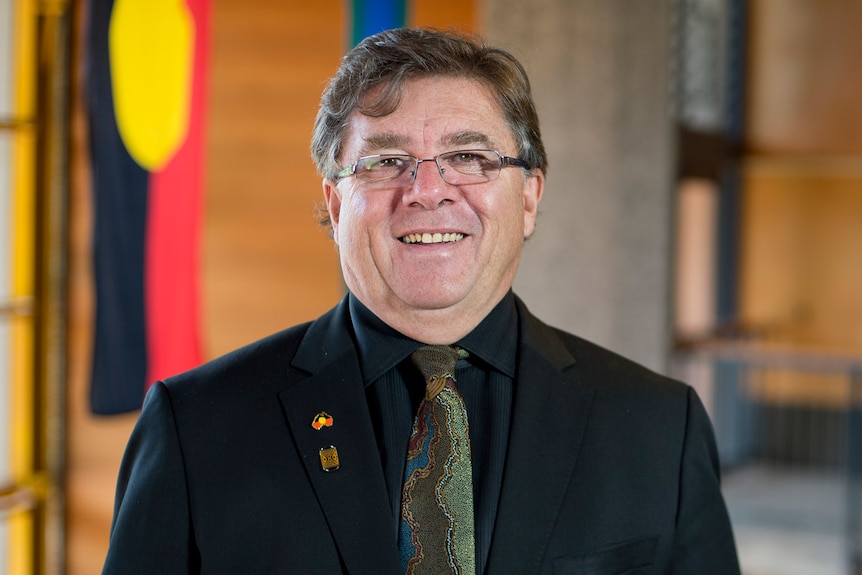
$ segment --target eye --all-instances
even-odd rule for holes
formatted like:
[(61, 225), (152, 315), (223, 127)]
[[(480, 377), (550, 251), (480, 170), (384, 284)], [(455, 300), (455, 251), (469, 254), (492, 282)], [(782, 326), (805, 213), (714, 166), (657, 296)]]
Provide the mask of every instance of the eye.
[(458, 152), (448, 159), (450, 163), (455, 164), (470, 164), (486, 160), (486, 158), (479, 154), (475, 152), (471, 152)]
[(499, 166), (499, 158), (494, 152), (482, 150), (465, 150), (461, 151), (455, 151), (445, 155), (444, 162), (459, 172), (466, 174), (482, 174), (496, 170)]
[(404, 167), (406, 163), (404, 158), (395, 156), (381, 156), (373, 167), (372, 169), (387, 168), (399, 169)]
[(407, 159), (402, 156), (384, 155), (367, 157), (362, 159), (358, 167), (363, 171), (368, 172), (396, 172), (405, 170), (408, 164)]
[(412, 163), (412, 157), (403, 155), (376, 155), (362, 158), (357, 162), (356, 177), (366, 182), (383, 182), (397, 178), (407, 171)]

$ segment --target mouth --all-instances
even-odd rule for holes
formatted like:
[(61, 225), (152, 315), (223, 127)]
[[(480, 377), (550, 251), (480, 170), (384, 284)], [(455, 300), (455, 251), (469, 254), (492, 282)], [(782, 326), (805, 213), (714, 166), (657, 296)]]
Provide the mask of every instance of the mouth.
[(443, 233), (437, 232), (435, 233), (425, 232), (423, 233), (414, 233), (406, 235), (400, 238), (400, 242), (407, 244), (425, 244), (448, 243), (452, 243), (460, 241), (465, 237), (463, 233)]

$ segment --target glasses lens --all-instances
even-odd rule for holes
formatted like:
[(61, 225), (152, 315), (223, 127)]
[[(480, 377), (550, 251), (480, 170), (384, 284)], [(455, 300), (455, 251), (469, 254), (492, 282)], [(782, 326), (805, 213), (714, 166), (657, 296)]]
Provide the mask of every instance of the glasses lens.
[(400, 155), (377, 155), (361, 158), (357, 161), (355, 173), (356, 178), (367, 183), (376, 183), (389, 181), (397, 178), (409, 170), (415, 164), (415, 160), (412, 156)]
[(499, 175), (502, 163), (501, 158), (494, 150), (460, 150), (447, 153), (440, 156), (439, 161), (446, 168), (451, 168), (452, 170), (445, 169), (445, 179), (451, 184), (484, 182), (496, 179)]

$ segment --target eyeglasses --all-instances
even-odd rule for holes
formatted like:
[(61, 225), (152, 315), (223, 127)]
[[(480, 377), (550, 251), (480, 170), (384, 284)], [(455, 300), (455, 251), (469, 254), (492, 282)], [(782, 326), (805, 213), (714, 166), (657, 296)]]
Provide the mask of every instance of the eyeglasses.
[(386, 154), (366, 156), (358, 159), (355, 163), (346, 167), (336, 174), (335, 179), (339, 180), (348, 177), (353, 176), (366, 187), (381, 187), (395, 183), (402, 185), (409, 185), (414, 183), (420, 162), (436, 162), (440, 174), (444, 181), (452, 185), (462, 185), (488, 182), (497, 179), (503, 167), (511, 166), (529, 169), (529, 164), (522, 159), (504, 156), (493, 150), (457, 150), (440, 154), (433, 158), (421, 159), (405, 154)]

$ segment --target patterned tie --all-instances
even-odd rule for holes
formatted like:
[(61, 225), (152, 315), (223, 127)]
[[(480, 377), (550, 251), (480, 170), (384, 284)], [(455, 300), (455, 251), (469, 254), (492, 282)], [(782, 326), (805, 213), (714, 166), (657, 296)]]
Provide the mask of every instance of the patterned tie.
[(402, 498), (399, 543), (402, 566), (406, 575), (439, 575), (444, 574), (475, 575), (473, 489), (467, 416), (463, 400), (455, 387), (454, 373), (457, 360), (468, 355), (466, 351), (446, 346), (425, 346), (413, 353), (411, 357), (426, 379), (426, 393), (418, 411), (409, 442)]

